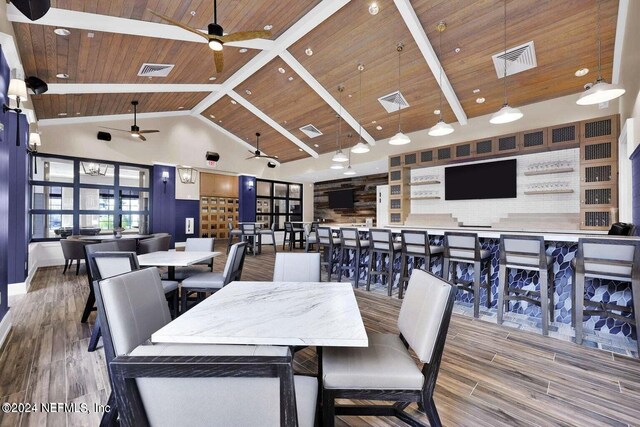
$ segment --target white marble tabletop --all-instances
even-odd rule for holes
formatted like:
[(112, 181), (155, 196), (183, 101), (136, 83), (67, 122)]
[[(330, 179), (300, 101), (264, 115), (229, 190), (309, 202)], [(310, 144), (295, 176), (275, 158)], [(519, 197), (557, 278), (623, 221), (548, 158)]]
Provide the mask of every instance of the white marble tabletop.
[(232, 282), (162, 328), (152, 335), (152, 342), (158, 343), (239, 344), (276, 345), (295, 346), (299, 345), (353, 347), (368, 347), (368, 339), (351, 284), (323, 282), (317, 283), (281, 282)]
[(87, 236), (83, 236), (78, 238), (79, 240), (100, 241), (119, 240), (134, 239), (138, 240), (140, 239), (144, 239), (152, 237), (151, 235), (131, 234), (122, 234), (122, 236), (117, 238), (112, 234), (99, 234), (101, 235)]
[(157, 266), (180, 267), (186, 267), (196, 263), (206, 261), (222, 254), (221, 252), (195, 251), (159, 251), (138, 255), (138, 262), (140, 266)]

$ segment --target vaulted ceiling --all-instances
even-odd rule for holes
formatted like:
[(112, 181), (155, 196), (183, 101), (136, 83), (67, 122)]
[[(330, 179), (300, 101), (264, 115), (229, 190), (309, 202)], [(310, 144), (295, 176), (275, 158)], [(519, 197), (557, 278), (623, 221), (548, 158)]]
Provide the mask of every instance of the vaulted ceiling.
[[(260, 149), (284, 162), (331, 152), (337, 144), (355, 145), (358, 133), (371, 144), (394, 135), (398, 129), (398, 113), (388, 113), (377, 99), (399, 89), (409, 105), (399, 116), (403, 133), (432, 127), (439, 117), (433, 113), (440, 103), (439, 64), (443, 66), (443, 119), (450, 123), (498, 111), (503, 102), (503, 79), (498, 77), (491, 56), (504, 50), (504, 1), (498, 0), (378, 0), (379, 14), (369, 14), (370, 0), (219, 0), (218, 21), (228, 33), (272, 27), (272, 39), (225, 44), (225, 71), (216, 74), (212, 52), (198, 36), (165, 24), (146, 9), (150, 9), (202, 30), (212, 19), (213, 1), (127, 0), (52, 0), (50, 12), (38, 22), (30, 22), (10, 5), (8, 16), (13, 23), (25, 75), (36, 75), (50, 84), (50, 93), (31, 97), (38, 119), (89, 121), (91, 117), (130, 114), (132, 98), (140, 100), (139, 113), (190, 110), (192, 115), (202, 115), (212, 127), (224, 131), (242, 144), (255, 145), (255, 132), (261, 132)], [(520, 106), (579, 92), (597, 76), (596, 24), (597, 4), (595, 0), (507, 0), (507, 47), (511, 48), (534, 41), (537, 67), (508, 77), (509, 104)], [(611, 82), (618, 0), (600, 0), (603, 78)], [(139, 77), (138, 71), (143, 63), (176, 64), (167, 77)], [(323, 134), (312, 139), (299, 129), (311, 123)], [(443, 20), (447, 25), (440, 50), (437, 23)], [(575, 71), (585, 67), (591, 70), (585, 77), (575, 77)], [(54, 28), (69, 28), (69, 36), (55, 35)], [(337, 142), (337, 126), (341, 126), (343, 139)], [(405, 44), (401, 54), (395, 49), (398, 42)], [(69, 75), (66, 80), (55, 77), (61, 73)], [(486, 98), (483, 104), (475, 102), (478, 97)]]

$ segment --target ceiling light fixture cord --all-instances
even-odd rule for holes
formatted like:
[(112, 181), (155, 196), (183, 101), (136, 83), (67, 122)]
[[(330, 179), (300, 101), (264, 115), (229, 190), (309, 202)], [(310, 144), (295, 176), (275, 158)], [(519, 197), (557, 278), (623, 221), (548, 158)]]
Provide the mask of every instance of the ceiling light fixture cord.
[[(439, 86), (440, 86), (439, 109), (439, 119), (442, 120), (442, 97), (443, 93), (442, 84), (442, 79), (443, 71), (442, 58), (439, 58), (440, 66)], [(445, 21), (441, 21), (438, 28), (439, 32), (439, 55), (442, 56), (442, 33), (446, 27)]]
[(359, 74), (359, 117), (359, 140), (362, 140), (362, 119), (363, 115), (362, 106), (362, 72), (364, 68), (363, 64), (359, 64), (358, 66)]
[(341, 121), (342, 107), (342, 92), (344, 91), (344, 87), (339, 85), (338, 89), (340, 94), (339, 97), (339, 102), (340, 108), (339, 106), (338, 123), (338, 134), (339, 148), (341, 151), (341, 125), (342, 119)]
[(213, 15), (214, 23), (218, 24), (217, 23), (217, 0), (214, 0), (214, 6)]
[(507, 94), (507, 0), (504, 0), (504, 50), (503, 54), (504, 60), (504, 105), (508, 105)]
[(598, 57), (598, 80), (602, 80), (601, 69), (601, 46), (600, 23), (600, 6), (601, 2), (600, 0), (596, 0), (597, 6), (597, 24), (596, 28), (597, 28), (596, 34), (597, 34)]
[(400, 87), (401, 79), (401, 55), (403, 48), (403, 44), (399, 42), (397, 45), (398, 57), (398, 95), (397, 99), (398, 109), (398, 132), (401, 132), (401, 97), (400, 99), (401, 93), (401, 85)]

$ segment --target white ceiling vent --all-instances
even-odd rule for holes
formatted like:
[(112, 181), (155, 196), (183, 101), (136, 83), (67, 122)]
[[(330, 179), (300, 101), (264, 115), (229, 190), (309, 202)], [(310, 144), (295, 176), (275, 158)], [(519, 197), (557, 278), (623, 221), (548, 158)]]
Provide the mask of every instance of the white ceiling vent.
[(300, 128), (299, 128), (302, 132), (310, 138), (312, 138), (312, 139), (321, 135), (323, 135), (323, 133), (313, 125), (309, 124)]
[(409, 107), (408, 103), (402, 94), (398, 91), (379, 97), (378, 100), (386, 111), (389, 113), (397, 112), (399, 110)]
[(534, 41), (527, 42), (528, 43), (509, 49), (505, 52), (501, 52), (492, 56), (493, 61), (498, 78), (504, 78), (505, 56), (506, 56), (507, 77), (536, 67), (537, 67), (537, 62), (535, 52)]
[(138, 76), (147, 77), (167, 77), (173, 68), (175, 64), (157, 64), (143, 63), (138, 73)]

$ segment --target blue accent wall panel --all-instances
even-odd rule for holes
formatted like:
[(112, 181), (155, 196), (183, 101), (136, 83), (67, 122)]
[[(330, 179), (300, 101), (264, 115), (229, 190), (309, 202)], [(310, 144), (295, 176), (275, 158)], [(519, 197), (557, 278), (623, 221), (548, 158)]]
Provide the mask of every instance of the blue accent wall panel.
[[(638, 146), (634, 152), (631, 157), (632, 165), (632, 213), (633, 223), (640, 227), (640, 146)], [(637, 233), (640, 232), (638, 229)]]
[(239, 222), (252, 222), (256, 221), (256, 178), (252, 176), (246, 176), (242, 175), (238, 177), (239, 181)]
[[(176, 223), (175, 185), (175, 175), (176, 171), (175, 167), (160, 165), (154, 165), (153, 168), (151, 185), (153, 194), (152, 201), (151, 233), (169, 233), (174, 237), (172, 240), (172, 247), (175, 243)], [(168, 170), (169, 176), (165, 184), (162, 179), (162, 173)]]
[[(200, 216), (199, 211), (199, 200), (175, 200), (176, 221), (175, 226), (175, 242), (185, 242), (187, 238), (194, 237), (200, 237), (199, 232), (200, 228), (199, 223)], [(194, 218), (194, 234), (185, 235), (185, 228), (186, 218)]]
[[(9, 202), (10, 154), (9, 145), (7, 141), (7, 121), (13, 117), (15, 121), (15, 114), (11, 113), (4, 114), (0, 109), (0, 121), (4, 126), (4, 132), (0, 132), (0, 320), (5, 316), (8, 310), (7, 299), (8, 273), (9, 231)], [(0, 103), (4, 104), (8, 101), (7, 97), (7, 93), (10, 76), (10, 71), (7, 63), (0, 46)]]

